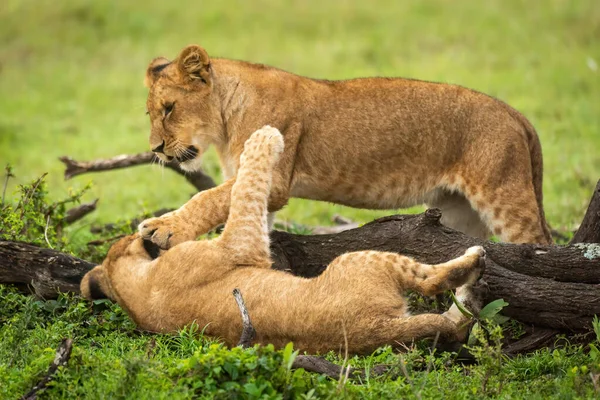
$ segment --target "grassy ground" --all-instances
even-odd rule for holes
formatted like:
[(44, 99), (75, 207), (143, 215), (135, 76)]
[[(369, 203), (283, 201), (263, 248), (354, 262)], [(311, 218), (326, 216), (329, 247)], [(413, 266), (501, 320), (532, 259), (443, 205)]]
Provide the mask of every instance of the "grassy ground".
[[(579, 222), (600, 171), (600, 115), (597, 95), (600, 91), (600, 9), (594, 0), (452, 2), (445, 0), (411, 2), (283, 1), (226, 1), (185, 4), (161, 1), (66, 1), (3, 0), (0, 11), (0, 164), (12, 163), (17, 177), (10, 182), (8, 192), (46, 171), (52, 197), (63, 198), (70, 187), (81, 188), (91, 180), (95, 185), (86, 198), (100, 197), (99, 210), (69, 233), (70, 249), (82, 255), (85, 248), (77, 246), (89, 223), (137, 216), (144, 210), (178, 206), (188, 198), (192, 189), (179, 177), (151, 166), (91, 175), (64, 182), (58, 157), (66, 154), (82, 160), (147, 150), (148, 121), (144, 113), (146, 91), (141, 83), (147, 63), (158, 54), (173, 57), (185, 44), (201, 43), (212, 55), (267, 63), (310, 77), (337, 79), (375, 75), (398, 76), (456, 83), (493, 95), (521, 110), (539, 130), (545, 158), (545, 201), (549, 222), (557, 228), (570, 228)], [(285, 355), (267, 349), (229, 352), (185, 331), (175, 337), (148, 335), (136, 331), (118, 307), (104, 304), (89, 305), (67, 297), (57, 303), (39, 302), (0, 288), (0, 398), (14, 398), (26, 391), (44, 372), (61, 337), (75, 338), (74, 356), (68, 368), (61, 371), (49, 397), (94, 398), (184, 398), (196, 393), (209, 398), (220, 390), (238, 390), (246, 396), (281, 393), (293, 396), (325, 397), (418, 398), (548, 398), (585, 398), (594, 396), (590, 371), (600, 372), (600, 357), (588, 348), (574, 345), (511, 360), (495, 358), (493, 348), (486, 348), (476, 367), (462, 367), (449, 354), (430, 361), (427, 348), (418, 348), (400, 357), (383, 348), (371, 357), (352, 359), (356, 365), (384, 362), (407, 368), (398, 379), (389, 376), (370, 380), (361, 385), (341, 384), (301, 372), (292, 374), (285, 367)], [(335, 212), (364, 222), (387, 213), (351, 209), (322, 203), (294, 200), (279, 216), (307, 225), (326, 224)], [(206, 158), (206, 171), (219, 176), (214, 153)]]

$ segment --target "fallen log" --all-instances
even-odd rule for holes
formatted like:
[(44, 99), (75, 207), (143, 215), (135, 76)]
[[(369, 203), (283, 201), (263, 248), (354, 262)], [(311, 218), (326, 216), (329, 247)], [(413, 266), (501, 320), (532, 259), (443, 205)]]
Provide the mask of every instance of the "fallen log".
[(85, 273), (96, 265), (89, 262), (55, 250), (42, 248), (30, 244), (10, 241), (0, 241), (0, 283), (16, 285), (20, 287), (30, 285), (36, 295), (45, 299), (57, 298), (58, 292), (79, 292), (79, 283)]
[[(497, 243), (473, 238), (440, 224), (441, 212), (435, 208), (418, 215), (398, 215), (381, 218), (361, 227), (334, 234), (305, 236), (276, 231), (271, 234), (271, 246), (275, 269), (284, 270), (300, 276), (315, 277), (337, 256), (350, 251), (373, 250), (396, 252), (426, 263), (439, 263), (460, 255), (470, 246), (483, 245), (487, 252), (485, 279), (489, 286), (486, 301), (502, 298), (510, 304), (503, 312), (519, 321), (541, 327), (562, 330), (580, 330), (588, 328), (594, 315), (600, 315), (600, 245), (575, 243), (567, 246), (555, 246)], [(0, 283), (31, 284), (38, 294), (48, 297), (58, 289), (65, 291), (78, 291), (77, 283), (93, 265), (85, 261), (51, 250), (20, 243), (0, 241)], [(600, 203), (593, 199), (590, 204), (600, 207)], [(597, 212), (590, 213), (600, 219)], [(592, 217), (590, 223), (596, 223)]]
[[(553, 246), (495, 243), (470, 237), (439, 224), (441, 213), (434, 208), (418, 215), (398, 215), (381, 218), (361, 227), (336, 234), (305, 236), (276, 231), (271, 233), (274, 268), (288, 271), (299, 276), (310, 277), (318, 276), (335, 257), (349, 251), (372, 250), (397, 252), (427, 263), (439, 263), (460, 255), (470, 246), (483, 245), (487, 252), (485, 279), (489, 286), (488, 301), (503, 297), (509, 304), (504, 313), (523, 322), (547, 328), (577, 330), (588, 327), (593, 316), (600, 313), (600, 257), (586, 257), (587, 249), (579, 245)], [(63, 291), (78, 291), (77, 283), (93, 264), (62, 253), (21, 243), (0, 241), (0, 283), (20, 283), (31, 284), (39, 295), (49, 297), (59, 289)]]

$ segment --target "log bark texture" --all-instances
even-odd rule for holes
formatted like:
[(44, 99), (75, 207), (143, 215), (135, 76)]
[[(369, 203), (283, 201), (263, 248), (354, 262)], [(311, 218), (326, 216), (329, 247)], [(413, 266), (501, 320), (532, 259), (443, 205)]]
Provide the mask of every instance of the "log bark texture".
[[(273, 268), (288, 271), (299, 276), (312, 277), (319, 275), (334, 258), (346, 252), (364, 250), (375, 250), (395, 252), (412, 257), (421, 262), (430, 263), (444, 262), (463, 253), (470, 246), (483, 245), (487, 252), (485, 279), (489, 286), (487, 301), (502, 298), (510, 304), (504, 311), (506, 315), (536, 326), (562, 330), (577, 330), (589, 328), (593, 315), (600, 314), (600, 257), (590, 255), (589, 249), (580, 245), (558, 246), (495, 243), (470, 237), (440, 224), (441, 212), (435, 208), (418, 215), (398, 215), (382, 218), (358, 228), (335, 234), (305, 236), (276, 231), (271, 233), (274, 263)], [(31, 284), (39, 295), (49, 298), (57, 290), (78, 292), (78, 281), (94, 264), (51, 250), (15, 242), (0, 242), (0, 283)]]
[(21, 287), (28, 285), (32, 288), (35, 294), (45, 299), (56, 298), (58, 292), (74, 292), (79, 293), (79, 283), (85, 273), (96, 265), (92, 263), (51, 249), (46, 249), (24, 243), (5, 241), (0, 241), (0, 283), (13, 284)]

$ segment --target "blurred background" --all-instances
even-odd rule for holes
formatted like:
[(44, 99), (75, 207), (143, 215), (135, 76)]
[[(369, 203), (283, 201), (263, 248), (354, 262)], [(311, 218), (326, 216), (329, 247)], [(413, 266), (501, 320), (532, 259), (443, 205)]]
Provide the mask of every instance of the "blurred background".
[[(3, 0), (0, 5), (0, 165), (12, 164), (16, 177), (10, 181), (7, 193), (12, 194), (17, 184), (27, 183), (47, 171), (51, 198), (64, 198), (70, 188), (78, 189), (93, 181), (93, 187), (84, 200), (100, 197), (97, 211), (86, 218), (84, 224), (131, 217), (163, 207), (177, 207), (188, 199), (194, 189), (174, 172), (150, 166), (80, 176), (65, 182), (59, 156), (68, 155), (80, 161), (148, 150), (149, 119), (145, 114), (146, 91), (142, 83), (147, 64), (157, 55), (173, 59), (186, 44), (200, 43), (211, 55), (264, 63), (313, 78), (338, 79), (368, 76), (398, 76), (459, 84), (498, 97), (522, 112), (535, 125), (542, 142), (545, 165), (544, 189), (546, 214), (553, 228), (568, 229), (579, 223), (600, 173), (600, 8), (598, 0), (380, 1), (248, 1), (231, 0), (183, 2), (158, 0), (92, 1)], [(363, 222), (391, 212), (356, 210), (323, 203), (295, 200), (277, 216), (304, 224), (324, 226), (335, 212)], [(221, 181), (215, 154), (211, 152), (205, 158), (206, 172)]]

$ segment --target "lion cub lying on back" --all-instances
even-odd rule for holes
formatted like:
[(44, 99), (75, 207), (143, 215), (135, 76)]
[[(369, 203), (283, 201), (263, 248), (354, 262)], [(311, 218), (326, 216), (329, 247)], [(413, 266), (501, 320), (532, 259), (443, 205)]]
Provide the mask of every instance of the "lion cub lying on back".
[(402, 292), (410, 288), (430, 296), (455, 287), (459, 297), (469, 301), (470, 287), (482, 273), (484, 250), (480, 247), (469, 248), (463, 256), (442, 264), (426, 265), (397, 254), (372, 251), (349, 253), (336, 258), (321, 276), (309, 280), (271, 269), (267, 215), (267, 204), (270, 192), (273, 168), (283, 149), (283, 139), (278, 130), (267, 126), (255, 132), (247, 141), (240, 160), (240, 169), (232, 189), (230, 214), (222, 235), (216, 239), (184, 242), (166, 251), (160, 250), (149, 241), (145, 241), (137, 234), (124, 238), (112, 246), (104, 262), (85, 275), (81, 283), (81, 292), (88, 299), (106, 296), (118, 302), (141, 328), (161, 332), (175, 331), (194, 321), (205, 329), (206, 334), (222, 338), (229, 345), (236, 345), (242, 330), (241, 318), (232, 294), (234, 288), (240, 288), (257, 333), (256, 343), (271, 343), (280, 347), (291, 341), (300, 349), (315, 352), (341, 349), (346, 334), (348, 350), (353, 353), (368, 353), (381, 346), (439, 334), (446, 339), (456, 339), (462, 334), (461, 327), (466, 321), (455, 305), (445, 314), (408, 315)]

